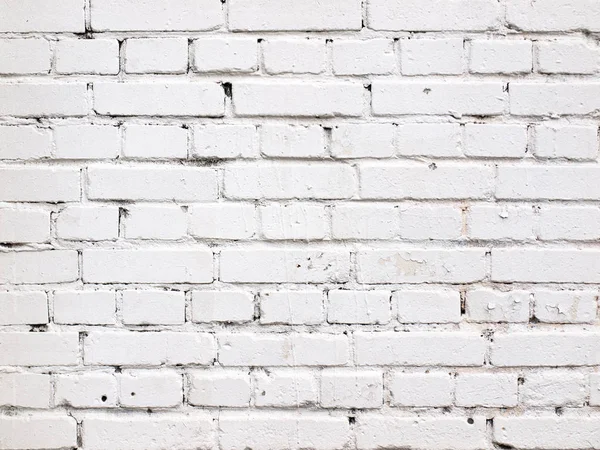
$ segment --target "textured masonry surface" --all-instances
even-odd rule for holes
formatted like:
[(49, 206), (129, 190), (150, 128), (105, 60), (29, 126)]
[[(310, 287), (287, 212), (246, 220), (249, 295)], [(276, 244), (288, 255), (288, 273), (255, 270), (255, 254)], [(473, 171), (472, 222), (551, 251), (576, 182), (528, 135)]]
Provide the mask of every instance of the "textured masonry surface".
[(470, 450), (515, 449), (600, 450), (600, 331), (597, 312), (600, 281), (600, 168), (598, 164), (600, 101), (600, 1), (591, 0), (0, 0), (0, 449), (161, 450), (371, 449)]

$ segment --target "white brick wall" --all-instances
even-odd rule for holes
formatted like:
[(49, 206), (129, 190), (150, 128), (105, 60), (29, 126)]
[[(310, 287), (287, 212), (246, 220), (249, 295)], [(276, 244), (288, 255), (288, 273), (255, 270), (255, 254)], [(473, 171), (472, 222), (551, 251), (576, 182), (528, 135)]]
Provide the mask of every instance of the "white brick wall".
[(455, 450), (533, 449), (600, 450), (600, 342), (598, 301), (600, 297), (600, 3), (596, 0), (81, 0), (0, 0), (0, 450), (384, 449)]

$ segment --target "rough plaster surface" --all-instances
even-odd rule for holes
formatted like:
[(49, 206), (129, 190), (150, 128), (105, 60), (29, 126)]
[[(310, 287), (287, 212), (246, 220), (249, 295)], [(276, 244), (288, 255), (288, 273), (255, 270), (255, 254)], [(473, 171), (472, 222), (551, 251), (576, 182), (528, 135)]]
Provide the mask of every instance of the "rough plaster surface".
[(0, 0), (0, 449), (160, 450), (373, 449), (600, 449), (600, 333), (597, 308), (600, 277), (600, 177), (598, 132), (600, 105), (600, 3), (596, 0), (125, 0)]

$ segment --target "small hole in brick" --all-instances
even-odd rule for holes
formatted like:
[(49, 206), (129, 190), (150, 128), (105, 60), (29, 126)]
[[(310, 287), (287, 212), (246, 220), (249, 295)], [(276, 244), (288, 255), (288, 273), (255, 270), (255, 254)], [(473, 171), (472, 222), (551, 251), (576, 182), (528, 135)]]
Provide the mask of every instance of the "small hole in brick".
[(266, 391), (262, 391), (261, 394), (261, 396), (265, 396), (266, 395)]
[(525, 382), (525, 378), (523, 377), (518, 377), (518, 383), (519, 385), (523, 385)]
[(135, 392), (130, 392), (132, 393), (129, 395), (134, 396), (136, 395)]
[(349, 424), (352, 425), (356, 423), (356, 417), (350, 416), (349, 415), (348, 420)]
[(102, 402), (106, 402), (107, 400), (107, 396), (105, 395), (104, 394), (101, 398)]
[(560, 416), (561, 415), (563, 414), (563, 408), (561, 407), (556, 407), (555, 410), (556, 415)]
[(474, 424), (474, 419), (472, 418), (468, 418), (467, 420), (468, 424)]

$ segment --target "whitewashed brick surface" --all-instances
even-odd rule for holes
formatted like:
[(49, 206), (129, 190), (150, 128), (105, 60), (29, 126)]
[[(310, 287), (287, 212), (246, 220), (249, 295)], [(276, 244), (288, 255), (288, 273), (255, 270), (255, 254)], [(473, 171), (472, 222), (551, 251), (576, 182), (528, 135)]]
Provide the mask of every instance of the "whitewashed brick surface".
[(594, 0), (131, 0), (0, 0), (0, 450), (394, 450), (600, 450), (600, 165), (600, 2)]

